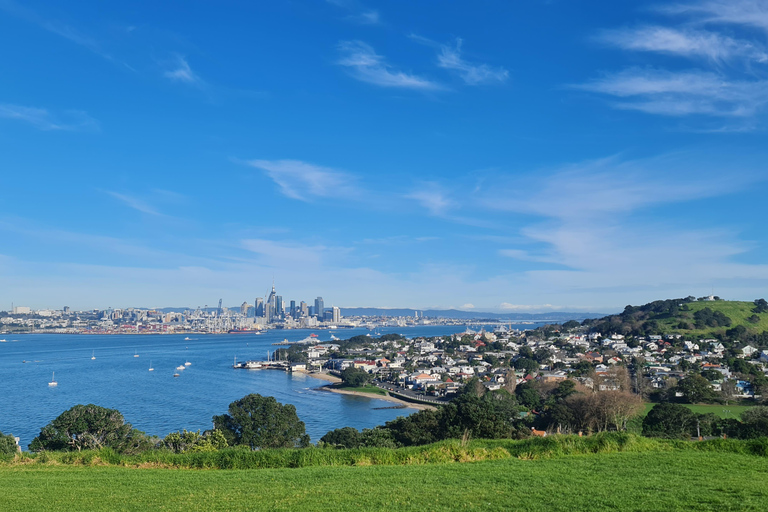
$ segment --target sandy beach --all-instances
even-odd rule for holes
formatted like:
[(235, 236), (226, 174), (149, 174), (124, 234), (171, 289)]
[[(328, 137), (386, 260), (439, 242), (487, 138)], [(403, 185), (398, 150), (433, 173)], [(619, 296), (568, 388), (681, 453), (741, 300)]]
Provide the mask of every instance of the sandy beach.
[[(379, 399), (403, 405), (409, 408), (420, 410), (435, 410), (436, 406), (405, 401), (392, 396), (372, 393), (367, 393), (356, 391), (352, 391), (334, 387), (331, 385), (325, 385), (321, 389), (335, 393), (359, 396)], [(335, 384), (341, 382), (340, 378), (326, 373), (316, 372), (299, 371), (299, 372), (311, 377), (326, 381)]]

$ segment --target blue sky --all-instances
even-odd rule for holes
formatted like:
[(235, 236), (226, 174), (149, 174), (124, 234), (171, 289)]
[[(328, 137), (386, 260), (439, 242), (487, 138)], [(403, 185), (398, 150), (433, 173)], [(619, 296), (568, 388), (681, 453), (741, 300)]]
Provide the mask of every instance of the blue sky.
[(322, 294), (328, 306), (446, 307), (515, 312), (559, 310), (610, 311), (660, 298), (714, 294), (747, 301), (766, 295), (768, 236), (765, 221), (768, 169), (768, 0), (708, 0), (672, 2), (528, 0), (494, 2), (311, 0), (276, 2), (55, 2), (0, 0), (0, 310), (13, 304), (39, 307), (199, 306), (223, 301), (233, 305), (263, 295), (274, 279), (285, 299), (308, 300)]

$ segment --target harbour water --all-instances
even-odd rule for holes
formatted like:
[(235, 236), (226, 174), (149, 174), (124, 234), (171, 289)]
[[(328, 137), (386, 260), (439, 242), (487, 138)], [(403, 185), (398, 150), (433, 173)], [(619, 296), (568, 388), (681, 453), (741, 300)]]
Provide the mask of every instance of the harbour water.
[[(314, 443), (329, 430), (342, 427), (369, 428), (411, 413), (413, 409), (379, 409), (393, 404), (381, 400), (333, 393), (317, 389), (328, 383), (306, 375), (272, 370), (232, 370), (233, 360), (264, 359), (278, 347), (271, 345), (282, 340), (298, 341), (315, 332), (319, 342), (329, 342), (332, 334), (326, 330), (275, 330), (261, 334), (183, 335), (60, 335), (51, 334), (1, 335), (7, 341), (0, 344), (0, 431), (20, 437), (24, 449), (46, 424), (67, 409), (77, 404), (94, 404), (119, 410), (133, 426), (152, 435), (163, 436), (181, 429), (194, 430), (211, 428), (213, 415), (226, 413), (229, 403), (251, 393), (273, 396), (280, 402), (294, 404)], [(464, 326), (427, 326), (406, 328), (380, 328), (379, 333), (397, 332), (408, 337), (445, 335), (464, 331)], [(342, 329), (334, 333), (341, 339), (371, 332), (366, 329)], [(48, 386), (54, 372), (58, 386)], [(184, 371), (175, 369), (187, 362), (191, 363)], [(513, 324), (513, 328), (529, 328), (533, 326)]]

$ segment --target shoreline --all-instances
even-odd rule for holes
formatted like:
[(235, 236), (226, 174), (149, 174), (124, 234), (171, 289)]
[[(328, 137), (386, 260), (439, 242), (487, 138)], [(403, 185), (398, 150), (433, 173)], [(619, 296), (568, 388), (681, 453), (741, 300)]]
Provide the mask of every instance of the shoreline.
[(314, 373), (300, 370), (296, 373), (301, 373), (313, 378), (332, 383), (320, 387), (319, 389), (335, 393), (356, 396), (378, 399), (406, 406), (406, 408), (410, 408), (418, 410), (436, 410), (435, 406), (407, 401), (394, 397), (388, 394), (385, 395), (355, 391), (351, 391), (339, 388), (335, 388), (333, 385), (341, 382), (341, 379), (332, 375), (325, 373)]

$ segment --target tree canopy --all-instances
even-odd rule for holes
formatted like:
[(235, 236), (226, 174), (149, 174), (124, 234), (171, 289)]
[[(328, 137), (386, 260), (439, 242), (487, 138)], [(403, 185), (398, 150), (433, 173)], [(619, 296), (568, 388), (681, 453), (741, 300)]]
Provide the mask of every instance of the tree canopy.
[(213, 421), (215, 428), (221, 430), (230, 446), (245, 445), (252, 449), (302, 447), (309, 446), (309, 437), (305, 432), (305, 425), (298, 417), (295, 406), (281, 404), (273, 397), (266, 397), (259, 394), (249, 394), (241, 399), (231, 403), (228, 408), (228, 414), (214, 416)]
[(14, 436), (10, 435), (5, 435), (0, 430), (0, 455), (12, 455), (18, 452), (18, 448)]
[(29, 447), (31, 451), (67, 451), (89, 449), (111, 448), (118, 452), (131, 453), (142, 451), (151, 447), (151, 443), (144, 433), (133, 428), (131, 424), (126, 422), (121, 413), (114, 409), (109, 409), (91, 404), (86, 405), (77, 405), (64, 412), (43, 428), (38, 436), (34, 438)]

